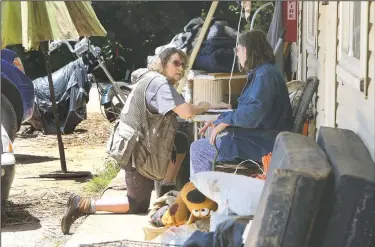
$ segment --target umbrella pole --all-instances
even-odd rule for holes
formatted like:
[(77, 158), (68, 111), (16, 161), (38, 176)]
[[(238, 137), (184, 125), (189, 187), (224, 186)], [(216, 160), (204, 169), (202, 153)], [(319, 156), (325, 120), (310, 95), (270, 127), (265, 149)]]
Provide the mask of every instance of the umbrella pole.
[(43, 42), (41, 44), (46, 64), (46, 69), (48, 77), (49, 87), (52, 105), (54, 120), (56, 127), (58, 143), (60, 157), (61, 169), (63, 173), (67, 173), (66, 161), (65, 156), (64, 145), (62, 139), (60, 125), (59, 119), (59, 115), (57, 109), (55, 95), (52, 77), (50, 62), (50, 56), (48, 50), (48, 42)]

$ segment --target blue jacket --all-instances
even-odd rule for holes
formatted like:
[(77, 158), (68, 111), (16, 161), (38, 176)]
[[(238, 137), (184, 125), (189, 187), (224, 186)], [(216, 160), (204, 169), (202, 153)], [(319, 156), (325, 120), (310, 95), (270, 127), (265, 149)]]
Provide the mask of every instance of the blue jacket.
[(232, 128), (225, 130), (225, 134), (220, 136), (220, 153), (219, 160), (232, 160), (238, 158), (260, 160), (262, 156), (267, 154), (272, 151), (275, 139), (278, 133), (282, 131), (291, 131), (293, 127), (293, 123), (292, 110), (286, 83), (281, 73), (276, 66), (270, 63), (264, 63), (248, 73), (248, 77), (247, 82), (238, 100), (238, 108), (232, 112), (228, 112), (221, 114), (214, 124), (225, 123), (230, 125), (230, 127), (240, 127), (238, 128)]

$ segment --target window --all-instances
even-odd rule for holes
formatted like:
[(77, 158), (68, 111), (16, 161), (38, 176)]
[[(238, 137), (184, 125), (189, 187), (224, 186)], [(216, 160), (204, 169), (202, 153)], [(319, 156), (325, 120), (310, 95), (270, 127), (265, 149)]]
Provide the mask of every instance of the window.
[(351, 84), (360, 91), (363, 91), (363, 85), (361, 85), (361, 80), (366, 76), (366, 70), (368, 33), (368, 3), (360, 1), (340, 1), (340, 11), (339, 15), (340, 19), (339, 35), (338, 68), (339, 77), (344, 81)]
[(342, 54), (341, 55), (347, 59), (352, 60), (353, 63), (359, 63), (360, 59), (360, 41), (361, 37), (360, 33), (361, 27), (361, 1), (353, 1), (351, 2), (342, 2), (342, 10), (340, 18), (341, 32), (341, 43), (342, 41), (341, 50)]
[(316, 51), (317, 28), (317, 21), (318, 15), (317, 17), (318, 9), (318, 2), (312, 1), (308, 1), (310, 2), (306, 2), (307, 16), (307, 33), (306, 31), (307, 37), (307, 42), (308, 46), (307, 48), (311, 53), (315, 53)]

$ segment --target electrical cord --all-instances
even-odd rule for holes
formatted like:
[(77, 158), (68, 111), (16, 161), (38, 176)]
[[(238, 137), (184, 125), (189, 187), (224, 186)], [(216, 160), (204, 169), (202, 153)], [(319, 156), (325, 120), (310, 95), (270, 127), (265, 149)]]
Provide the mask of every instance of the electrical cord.
[[(233, 74), (234, 68), (236, 61), (236, 52), (234, 52), (233, 64), (232, 65), (231, 74), (228, 82), (229, 92), (229, 97), (228, 104), (231, 104), (231, 82)], [(243, 9), (244, 9), (243, 5), (241, 3), (241, 9), (240, 16), (238, 24), (237, 33), (235, 50), (238, 44), (238, 40), (239, 36), (240, 26), (242, 18)]]
[(249, 160), (245, 160), (238, 164), (235, 170), (234, 174), (236, 174), (239, 167), (241, 165), (244, 163), (249, 161), (257, 165), (258, 167), (262, 172), (263, 174), (264, 172), (260, 165), (258, 165), (260, 164), (254, 161), (255, 160), (247, 159)]

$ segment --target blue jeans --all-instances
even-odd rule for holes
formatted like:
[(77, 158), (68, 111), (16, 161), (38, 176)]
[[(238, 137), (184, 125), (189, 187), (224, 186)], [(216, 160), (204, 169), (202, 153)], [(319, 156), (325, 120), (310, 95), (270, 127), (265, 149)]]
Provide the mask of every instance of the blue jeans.
[[(203, 138), (193, 142), (190, 147), (190, 176), (191, 176), (196, 173), (206, 171), (211, 171), (212, 169), (212, 163), (216, 155), (216, 150), (214, 146), (210, 144), (209, 139), (207, 138)], [(221, 141), (220, 138), (217, 138), (216, 144), (219, 149)]]

